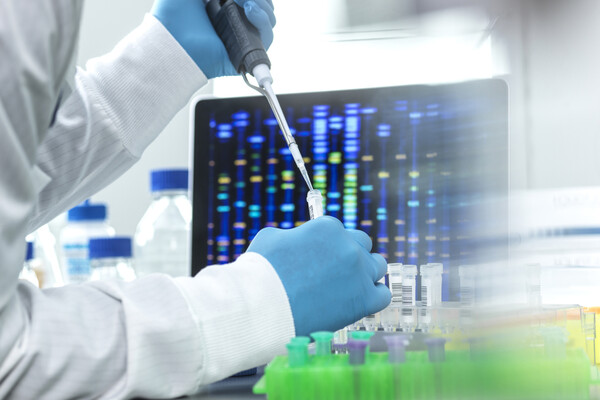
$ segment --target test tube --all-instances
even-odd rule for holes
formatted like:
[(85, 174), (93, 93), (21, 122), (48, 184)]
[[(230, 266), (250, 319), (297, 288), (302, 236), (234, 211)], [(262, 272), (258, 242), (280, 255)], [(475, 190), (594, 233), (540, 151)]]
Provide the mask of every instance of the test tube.
[(365, 353), (367, 348), (369, 344), (370, 339), (374, 334), (374, 332), (360, 331), (356, 331), (351, 333), (351, 337), (348, 342), (349, 356), (350, 364), (353, 365), (364, 364), (365, 358)]
[(425, 340), (425, 344), (427, 345), (428, 349), (429, 362), (441, 362), (445, 361), (445, 346), (446, 338), (436, 337), (434, 338), (429, 338)]
[(395, 305), (395, 299), (397, 304), (401, 304), (401, 283), (400, 266), (403, 264), (397, 263), (392, 263), (387, 265), (387, 285), (391, 292), (392, 296), (392, 301), (385, 309), (381, 311), (381, 319), (380, 324), (383, 328), (384, 331), (391, 332), (395, 331), (398, 326), (398, 309)]
[(429, 263), (421, 266), (420, 270), (421, 280), (421, 304), (424, 306), (431, 307), (439, 305), (441, 303), (442, 281), (443, 265), (440, 263)]
[(286, 345), (288, 352), (288, 358), (289, 366), (293, 368), (305, 366), (308, 362), (308, 344), (310, 339), (306, 337), (295, 337)]
[(389, 263), (388, 266), (388, 275), (389, 287), (391, 291), (392, 295), (391, 306), (398, 306), (402, 304), (402, 263)]
[(414, 326), (415, 320), (413, 313), (416, 303), (415, 294), (416, 296), (416, 283), (417, 269), (416, 265), (403, 265), (400, 267), (402, 283), (402, 301), (401, 299), (402, 308), (401, 317), (403, 330), (408, 331), (412, 330)]
[(323, 198), (320, 191), (316, 189), (311, 189), (307, 194), (306, 200), (308, 204), (310, 217), (311, 220), (324, 215), (323, 212)]
[(331, 355), (331, 344), (333, 337), (333, 333), (324, 331), (315, 332), (309, 335), (315, 340), (316, 346), (316, 356), (327, 356)]
[(376, 314), (371, 314), (364, 317), (362, 321), (362, 324), (366, 331), (376, 331), (379, 324), (377, 320), (378, 315), (379, 316), (377, 312)]
[(421, 304), (422, 308), (420, 313), (421, 317), (419, 321), (421, 328), (427, 330), (432, 326), (432, 312), (431, 307), (437, 306), (441, 303), (442, 281), (443, 265), (440, 263), (429, 263), (420, 266), (421, 283)]
[(388, 360), (390, 364), (403, 363), (406, 361), (405, 346), (409, 344), (406, 335), (389, 335), (383, 337), (387, 345), (388, 349)]
[(360, 340), (351, 338), (348, 342), (349, 354), (349, 363), (352, 365), (361, 365), (365, 363), (365, 357), (366, 349), (368, 345), (368, 341), (364, 340)]

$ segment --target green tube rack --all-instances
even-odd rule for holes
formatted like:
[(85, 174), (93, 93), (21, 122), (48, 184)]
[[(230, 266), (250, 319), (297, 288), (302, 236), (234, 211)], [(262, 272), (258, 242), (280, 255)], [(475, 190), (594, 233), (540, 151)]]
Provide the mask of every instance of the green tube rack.
[(325, 359), (310, 355), (306, 365), (290, 367), (287, 356), (278, 356), (266, 367), (264, 375), (253, 388), (254, 394), (266, 394), (269, 400), (326, 400), (331, 399), (360, 400), (378, 400), (399, 399), (403, 400), (472, 399), (517, 399), (521, 400), (558, 399), (590, 399), (590, 361), (583, 349), (569, 348), (564, 357), (555, 359), (526, 350), (488, 352), (474, 355), (466, 350), (446, 351), (446, 361), (434, 363), (430, 362), (426, 351), (410, 351), (406, 353), (406, 363), (389, 364), (387, 352), (367, 353), (365, 363), (361, 365), (349, 365), (347, 354), (333, 354)]

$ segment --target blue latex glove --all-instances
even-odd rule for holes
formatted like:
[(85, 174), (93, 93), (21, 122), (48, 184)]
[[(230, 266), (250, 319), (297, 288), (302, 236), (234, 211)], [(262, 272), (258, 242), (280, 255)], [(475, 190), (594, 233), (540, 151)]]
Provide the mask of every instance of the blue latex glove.
[(283, 284), (289, 299), (297, 336), (306, 336), (310, 333), (323, 330), (334, 331), (342, 328), (365, 316), (380, 311), (391, 302), (391, 292), (386, 286), (376, 282), (385, 275), (387, 268), (386, 260), (380, 255), (370, 253), (372, 243), (367, 234), (361, 231), (346, 230), (341, 222), (333, 217), (323, 216), (292, 229), (284, 230), (273, 228), (265, 228), (258, 233), (249, 246), (248, 251), (259, 253), (269, 261), (276, 271)]
[[(201, 0), (156, 0), (152, 8), (152, 13), (166, 28), (190, 56), (198, 66), (209, 79), (222, 76), (237, 75), (236, 71), (229, 59), (226, 49), (213, 28), (205, 10), (205, 3)], [(245, 14), (250, 22), (258, 29), (261, 39), (267, 50), (273, 39), (273, 33), (272, 29), (275, 23), (272, 0), (234, 0), (237, 4), (244, 8)]]

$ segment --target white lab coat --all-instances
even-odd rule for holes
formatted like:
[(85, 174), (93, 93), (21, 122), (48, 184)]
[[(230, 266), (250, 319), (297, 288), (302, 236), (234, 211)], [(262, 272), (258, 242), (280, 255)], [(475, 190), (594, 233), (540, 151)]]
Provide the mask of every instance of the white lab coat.
[[(32, 399), (174, 397), (195, 392), (202, 385), (269, 361), (294, 334), (291, 310), (282, 284), (269, 262), (256, 253), (247, 253), (230, 265), (209, 267), (194, 278), (173, 278), (155, 274), (131, 283), (99, 282), (42, 291), (18, 280), (25, 252), (25, 235), (105, 186), (134, 164), (148, 145), (197, 89), (206, 83), (206, 78), (164, 27), (150, 15), (108, 55), (89, 61), (85, 70), (72, 68), (83, 1), (75, 0), (30, 1), (26, 0), (0, 0), (0, 399)], [(53, 125), (49, 128), (59, 97), (60, 105)]]

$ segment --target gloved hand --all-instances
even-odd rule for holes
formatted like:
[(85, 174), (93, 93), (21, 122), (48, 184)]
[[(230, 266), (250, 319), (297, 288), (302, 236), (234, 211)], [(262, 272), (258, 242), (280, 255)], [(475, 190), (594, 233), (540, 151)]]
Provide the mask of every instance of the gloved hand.
[(297, 335), (305, 336), (312, 332), (323, 330), (334, 331), (342, 328), (365, 316), (379, 311), (387, 306), (391, 300), (390, 290), (384, 285), (376, 282), (385, 275), (387, 268), (386, 260), (380, 254), (370, 254), (372, 243), (366, 232), (352, 230), (346, 230), (341, 222), (333, 217), (323, 216), (292, 229), (284, 230), (273, 228), (266, 228), (258, 232), (247, 251), (259, 253), (269, 261), (276, 271), (283, 284), (289, 299)]
[[(184, 49), (209, 79), (222, 76), (237, 75), (236, 71), (229, 59), (226, 49), (213, 28), (205, 10), (205, 3), (201, 0), (155, 0), (151, 12), (165, 27)], [(237, 4), (244, 8), (245, 14), (248, 19), (258, 30), (265, 49), (269, 47), (273, 39), (272, 29), (275, 24), (272, 0), (234, 0)]]

